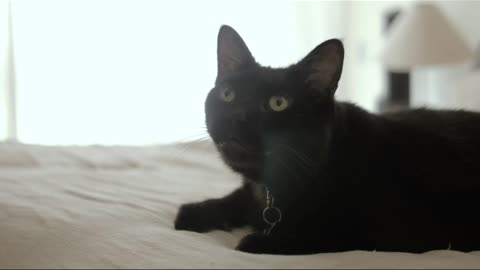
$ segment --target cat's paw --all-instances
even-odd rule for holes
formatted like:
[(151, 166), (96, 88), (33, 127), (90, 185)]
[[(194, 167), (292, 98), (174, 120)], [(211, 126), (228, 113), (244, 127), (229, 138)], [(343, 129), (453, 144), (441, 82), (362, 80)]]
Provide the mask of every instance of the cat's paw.
[(261, 233), (254, 233), (244, 237), (240, 242), (235, 249), (244, 252), (256, 254), (277, 254), (277, 248), (273, 240), (269, 237)]
[(217, 229), (226, 230), (228, 229), (225, 223), (221, 221), (222, 219), (218, 210), (212, 205), (204, 202), (202, 203), (197, 203), (185, 204), (181, 206), (178, 213), (174, 223), (175, 230), (181, 230), (199, 232), (206, 232)]

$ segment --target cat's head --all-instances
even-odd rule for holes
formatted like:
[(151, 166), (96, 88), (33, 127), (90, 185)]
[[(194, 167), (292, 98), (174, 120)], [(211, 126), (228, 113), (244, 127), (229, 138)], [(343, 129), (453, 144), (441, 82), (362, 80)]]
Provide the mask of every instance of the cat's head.
[(333, 39), (320, 44), (299, 62), (286, 68), (276, 68), (264, 67), (257, 63), (243, 40), (233, 28), (223, 25), (219, 31), (217, 52), (218, 70), (215, 86), (209, 93), (205, 104), (207, 129), (224, 160), (231, 168), (254, 180), (259, 177), (268, 161), (286, 163), (289, 156), (299, 162), (303, 159), (305, 163), (315, 157), (315, 153), (327, 151), (334, 110), (334, 94), (341, 76), (344, 54), (344, 49), (340, 40)]

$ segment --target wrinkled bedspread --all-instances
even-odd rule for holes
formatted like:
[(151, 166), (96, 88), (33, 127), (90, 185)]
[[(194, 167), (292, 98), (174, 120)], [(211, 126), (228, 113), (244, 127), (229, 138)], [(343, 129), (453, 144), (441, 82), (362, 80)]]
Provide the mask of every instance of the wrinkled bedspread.
[(173, 220), (180, 204), (224, 195), (240, 184), (240, 178), (226, 168), (208, 143), (190, 145), (175, 145), (135, 147), (115, 146), (58, 146), (54, 147), (14, 144), (0, 144), (0, 268), (245, 268), (480, 268), (480, 252), (464, 253), (444, 250), (418, 254), (371, 252), (360, 251), (302, 256), (251, 255), (238, 252), (233, 249), (240, 238), (247, 233), (246, 229), (231, 233), (218, 231), (205, 234), (173, 230)]

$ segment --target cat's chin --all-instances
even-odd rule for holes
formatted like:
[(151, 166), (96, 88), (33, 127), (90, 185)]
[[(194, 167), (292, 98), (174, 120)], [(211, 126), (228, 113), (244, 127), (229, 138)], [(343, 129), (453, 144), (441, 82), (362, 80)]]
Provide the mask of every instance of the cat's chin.
[(254, 180), (259, 178), (259, 173), (261, 170), (261, 161), (256, 159), (239, 159), (229, 158), (222, 154), (223, 158), (223, 159), (227, 166), (228, 166), (234, 171), (249, 179)]
[(224, 151), (220, 151), (225, 162), (231, 167), (236, 170), (249, 169), (257, 169), (261, 167), (262, 160), (260, 155), (253, 152), (239, 151)]
[(237, 160), (225, 159), (225, 161), (232, 169), (237, 170), (249, 170), (261, 168), (258, 161), (242, 160)]
[(234, 171), (242, 175), (244, 178), (254, 182), (259, 182), (260, 180), (260, 173), (261, 169), (258, 167), (254, 165), (249, 166), (245, 166), (245, 164), (241, 164), (244, 166), (235, 166), (231, 164), (227, 163), (228, 166)]
[(243, 153), (221, 152), (224, 162), (235, 171), (244, 174), (256, 174), (261, 169), (262, 165), (262, 161), (261, 156), (253, 153)]
[(250, 177), (256, 176), (261, 169), (263, 159), (263, 155), (257, 151), (250, 145), (235, 139), (230, 139), (230, 140), (223, 142), (216, 143), (217, 148), (221, 155), (225, 163), (233, 170), (245, 176)]

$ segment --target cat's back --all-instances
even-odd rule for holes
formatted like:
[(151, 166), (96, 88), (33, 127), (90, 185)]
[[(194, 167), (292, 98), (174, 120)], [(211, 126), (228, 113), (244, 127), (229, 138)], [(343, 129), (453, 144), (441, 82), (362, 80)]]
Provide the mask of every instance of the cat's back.
[[(370, 146), (370, 161), (373, 167), (368, 166), (367, 180), (372, 179), (377, 200), (372, 202), (378, 207), (373, 213), (382, 213), (382, 218), (395, 228), (390, 232), (397, 232), (409, 227), (410, 233), (396, 239), (396, 234), (385, 234), (377, 230), (372, 233), (376, 239), (393, 239), (392, 241), (402, 241), (402, 237), (424, 238), (433, 243), (437, 243), (440, 247), (444, 243), (450, 243), (456, 249), (469, 250), (478, 249), (480, 238), (478, 234), (479, 219), (472, 218), (471, 213), (478, 210), (480, 206), (480, 173), (478, 169), (480, 162), (480, 113), (458, 110), (432, 110), (423, 108), (382, 114), (373, 120), (374, 124)], [(381, 223), (377, 226), (371, 226), (376, 228), (388, 226)], [(422, 245), (421, 240), (418, 245)]]
[[(475, 185), (480, 193), (480, 181), (478, 167), (480, 163), (480, 113), (458, 110), (433, 110), (422, 108), (382, 114), (372, 114), (352, 104), (342, 103), (337, 106), (337, 111), (342, 118), (339, 130), (343, 130), (341, 139), (335, 144), (337, 148), (332, 153), (332, 164), (336, 164), (335, 171), (346, 175), (345, 179), (354, 178), (353, 171), (357, 175), (364, 175), (366, 180), (371, 179), (392, 179), (392, 181), (428, 182), (428, 185), (435, 183), (436, 187), (450, 188), (451, 179), (456, 179), (455, 182), (467, 186)], [(345, 164), (349, 166), (349, 170), (344, 170)]]
[(452, 139), (469, 137), (480, 139), (480, 113), (476, 112), (461, 110), (435, 110), (423, 108), (422, 108), (386, 113), (381, 115), (385, 120), (391, 123), (395, 123), (429, 133), (431, 133), (445, 137), (451, 137)]
[(379, 135), (376, 140), (382, 142), (378, 148), (380, 157), (387, 157), (385, 167), (389, 167), (389, 164), (408, 164), (409, 168), (406, 173), (413, 181), (427, 182), (438, 188), (450, 189), (453, 178), (455, 183), (467, 187), (474, 187), (480, 193), (480, 182), (477, 168), (480, 163), (480, 113), (461, 110), (434, 110), (422, 108), (390, 113), (378, 115), (381, 123), (374, 133)]

